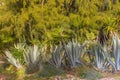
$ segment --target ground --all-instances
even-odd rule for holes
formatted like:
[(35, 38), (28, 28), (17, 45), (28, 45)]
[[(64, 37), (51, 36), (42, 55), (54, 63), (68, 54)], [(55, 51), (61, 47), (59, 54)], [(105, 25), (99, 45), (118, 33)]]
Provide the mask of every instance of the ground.
[[(24, 78), (25, 79), (20, 79), (23, 80), (120, 80), (120, 72), (115, 73), (107, 72), (97, 72), (91, 69), (90, 71), (90, 69), (86, 71), (87, 70), (80, 69), (82, 70), (76, 69), (69, 71), (68, 71), (64, 73), (64, 71), (60, 71), (60, 70), (54, 68), (54, 72), (53, 69), (53, 67), (49, 65), (44, 65), (45, 69), (44, 71), (44, 69), (40, 72), (33, 74), (26, 74)], [(5, 58), (2, 56), (0, 56), (0, 80), (18, 80), (18, 78), (16, 78), (16, 73), (15, 75), (13, 70), (13, 72), (6, 69), (7, 67), (5, 66), (7, 66)]]

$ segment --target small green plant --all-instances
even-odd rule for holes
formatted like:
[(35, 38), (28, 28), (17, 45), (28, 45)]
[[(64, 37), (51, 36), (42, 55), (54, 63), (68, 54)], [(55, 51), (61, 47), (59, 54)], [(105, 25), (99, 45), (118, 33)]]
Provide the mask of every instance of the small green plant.
[(18, 44), (14, 44), (14, 48), (20, 50), (24, 50), (26, 45), (25, 43), (16, 43)]
[(45, 78), (50, 78), (52, 76), (60, 75), (64, 75), (65, 74), (65, 70), (64, 72), (61, 68), (56, 68), (56, 67), (48, 63), (44, 63), (46, 64), (43, 64), (43, 69), (39, 72), (38, 77)]
[(26, 47), (25, 48), (26, 44), (24, 43), (17, 43), (13, 45), (15, 46), (11, 48), (10, 51), (12, 55), (14, 55), (15, 58), (19, 59), (20, 63), (23, 64), (24, 64), (24, 62), (23, 53)]
[(93, 69), (94, 68), (91, 68), (85, 65), (82, 65), (82, 66), (75, 68), (74, 67), (74, 72), (76, 76), (84, 79), (91, 80), (96, 80), (102, 77), (102, 74), (101, 74)]

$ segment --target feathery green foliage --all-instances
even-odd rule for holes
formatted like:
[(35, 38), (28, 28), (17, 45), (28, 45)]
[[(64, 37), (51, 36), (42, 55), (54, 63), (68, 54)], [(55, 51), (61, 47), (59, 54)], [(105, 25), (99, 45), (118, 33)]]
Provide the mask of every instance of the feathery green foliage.
[(1, 48), (5, 48), (6, 46), (5, 47), (6, 43), (8, 46), (13, 43), (19, 42), (19, 41), (24, 39), (24, 42), (25, 40), (27, 44), (35, 44), (39, 42), (49, 43), (53, 43), (58, 44), (61, 39), (64, 39), (65, 41), (69, 40), (73, 38), (78, 40), (79, 41), (84, 42), (85, 39), (91, 40), (95, 39), (96, 35), (98, 35), (98, 32), (101, 27), (105, 27), (105, 28), (107, 32), (106, 32), (108, 35), (110, 30), (114, 30), (119, 31), (120, 11), (120, 1), (116, 0), (109, 0), (103, 1), (97, 0), (67, 0), (69, 1), (61, 0), (31, 0), (33, 1), (27, 0), (1, 0), (0, 5), (0, 40)]

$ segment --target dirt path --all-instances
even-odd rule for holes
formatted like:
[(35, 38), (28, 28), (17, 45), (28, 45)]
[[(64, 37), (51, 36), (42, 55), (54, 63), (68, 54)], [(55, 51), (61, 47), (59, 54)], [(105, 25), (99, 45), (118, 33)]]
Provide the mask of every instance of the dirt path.
[[(91, 79), (81, 79), (77, 77), (71, 75), (67, 75), (67, 76), (63, 78), (64, 77), (58, 76), (57, 76), (53, 79), (56, 80), (93, 80)], [(104, 78), (98, 79), (93, 79), (96, 80), (120, 80), (120, 78), (108, 77)]]
[[(5, 65), (5, 60), (4, 62), (5, 58), (4, 57), (0, 55), (0, 70), (4, 69), (3, 68), (4, 63)], [(0, 71), (0, 80), (8, 80), (9, 78), (9, 76), (5, 74), (1, 73), (3, 71)]]

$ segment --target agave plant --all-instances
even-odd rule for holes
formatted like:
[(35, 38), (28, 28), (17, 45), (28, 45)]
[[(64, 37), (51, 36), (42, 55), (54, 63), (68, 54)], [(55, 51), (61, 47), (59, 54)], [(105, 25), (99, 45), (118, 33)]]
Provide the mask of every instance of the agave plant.
[(112, 70), (116, 70), (115, 65), (115, 64), (112, 59), (111, 54), (111, 47), (109, 47), (106, 45), (104, 45), (102, 49), (103, 49), (103, 52), (106, 58), (106, 64), (104, 64), (107, 69), (109, 70), (109, 66), (112, 66)]
[(99, 45), (97, 46), (95, 46), (94, 51), (95, 59), (95, 63), (94, 63), (97, 68), (100, 69), (104, 69), (105, 67), (105, 62), (106, 58), (101, 46)]
[(82, 64), (82, 62), (80, 60), (81, 54), (82, 56), (82, 51), (84, 47), (86, 44), (85, 42), (83, 45), (80, 45), (79, 43), (72, 41), (70, 42), (66, 45), (65, 43), (64, 45), (65, 51), (65, 55), (68, 61), (69, 66), (72, 68), (77, 67), (77, 66)]
[(50, 63), (54, 65), (56, 68), (57, 66), (57, 68), (62, 66), (62, 62), (64, 54), (64, 51), (63, 46), (59, 45), (58, 46), (54, 46), (56, 47), (52, 49), (52, 58), (50, 59)]
[(27, 67), (28, 72), (32, 73), (33, 72), (39, 70), (41, 66), (42, 58), (41, 54), (45, 51), (44, 50), (43, 48), (39, 49), (37, 45), (33, 45), (35, 46), (31, 46), (25, 51), (24, 56), (25, 63)]
[[(106, 49), (107, 50), (106, 57), (108, 62), (109, 62), (109, 63), (113, 68), (116, 71), (116, 70), (120, 70), (120, 40), (117, 34), (115, 34), (112, 36), (112, 47), (110, 49), (108, 49), (108, 47)], [(112, 49), (112, 51), (111, 52), (113, 55), (110, 54), (110, 49)], [(105, 50), (105, 49), (104, 50)], [(108, 50), (107, 49), (108, 49)], [(113, 59), (112, 58), (113, 58)]]
[(89, 51), (91, 56), (92, 54), (90, 61), (91, 59), (91, 63), (95, 66), (93, 67), (97, 70), (102, 70), (103, 71), (108, 70), (109, 65), (113, 66), (113, 64), (111, 60), (110, 53), (110, 52), (106, 44), (107, 43), (102, 44), (102, 45), (98, 43), (94, 42), (93, 41), (94, 45), (93, 43), (91, 47), (90, 45), (90, 50)]
[(120, 70), (120, 40), (118, 36), (119, 35), (114, 34), (116, 35), (113, 35), (112, 39), (113, 43), (112, 47), (113, 47), (114, 60), (115, 65), (116, 69), (116, 70)]
[(115, 65), (110, 54), (110, 51), (111, 47), (108, 47), (105, 42), (104, 45), (102, 45), (98, 43), (96, 44), (92, 44), (95, 45), (90, 47), (92, 47), (90, 51), (89, 49), (89, 51), (92, 56), (93, 57), (89, 60), (93, 60), (91, 62), (94, 64), (95, 68), (95, 69), (100, 70), (104, 70), (102, 71), (109, 70), (109, 68), (111, 65), (113, 69), (115, 69)]
[(7, 51), (6, 49), (5, 54), (7, 56), (7, 60), (18, 69), (21, 69), (22, 67), (22, 66), (19, 60), (13, 57), (13, 56), (8, 49)]

